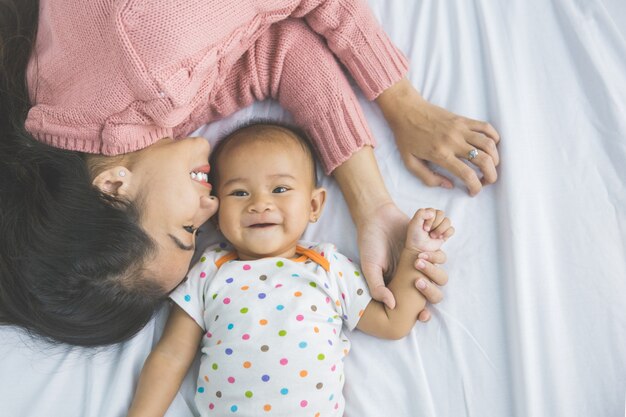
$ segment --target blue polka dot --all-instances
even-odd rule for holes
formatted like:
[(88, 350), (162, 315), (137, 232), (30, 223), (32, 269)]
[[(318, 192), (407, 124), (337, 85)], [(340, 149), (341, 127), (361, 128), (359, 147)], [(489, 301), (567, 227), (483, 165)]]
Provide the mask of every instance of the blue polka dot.
[(234, 325), (233, 323), (229, 323), (227, 327), (229, 329), (227, 330), (232, 330), (234, 326)]
[(218, 245), (223, 249), (226, 248), (227, 244), (223, 242)]
[(266, 296), (266, 294), (264, 293), (259, 293), (258, 296), (259, 299), (264, 299)]
[(232, 283), (234, 280), (232, 277), (227, 279), (226, 280), (227, 283)]
[(299, 343), (299, 347), (301, 348), (305, 348), (307, 347), (307, 343), (303, 341)]
[(329, 401), (332, 401), (334, 397), (334, 394), (331, 394), (329, 398)]
[(191, 296), (189, 295), (185, 295), (184, 298), (185, 301), (189, 302), (191, 300)]
[(282, 388), (280, 391), (281, 394), (283, 395), (287, 395), (288, 393), (288, 389), (286, 388)]
[(198, 387), (197, 391), (200, 393), (204, 393), (205, 389), (204, 391), (204, 387)]
[(232, 405), (230, 409), (232, 413), (237, 412), (238, 408), (236, 405), (233, 405), (233, 407)]
[(280, 311), (284, 309), (284, 306), (282, 305), (278, 305), (277, 304), (276, 309)]
[(234, 351), (230, 348), (227, 348), (225, 351), (225, 352), (227, 355), (231, 355), (233, 352)]
[(270, 380), (270, 376), (268, 375), (263, 375), (261, 379), (262, 379), (263, 382), (268, 382)]
[(299, 277), (300, 275), (296, 273), (295, 273), (290, 276), (294, 277)]
[(330, 323), (334, 322), (333, 321), (333, 318), (331, 317), (330, 317), (326, 320)]

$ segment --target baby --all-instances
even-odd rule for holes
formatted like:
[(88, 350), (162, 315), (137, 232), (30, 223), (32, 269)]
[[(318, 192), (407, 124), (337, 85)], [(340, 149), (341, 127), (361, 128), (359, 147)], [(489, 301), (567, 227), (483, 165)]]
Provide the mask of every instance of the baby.
[(257, 124), (240, 129), (221, 141), (212, 153), (213, 183), (220, 202), (218, 217), (219, 228), (228, 242), (207, 249), (188, 277), (170, 296), (176, 302), (163, 335), (144, 365), (129, 416), (163, 416), (193, 361), (200, 341), (202, 352), (195, 402), (201, 415), (338, 416), (343, 414), (343, 360), (351, 347), (342, 330), (355, 328), (381, 338), (400, 339), (411, 330), (426, 301), (413, 284), (421, 274), (413, 267), (419, 252), (437, 250), (453, 232), (450, 222), (441, 211), (420, 209), (411, 220), (405, 247), (389, 287), (398, 303), (393, 311), (369, 296), (367, 285), (357, 265), (338, 252), (332, 244), (310, 244), (299, 241), (309, 222), (319, 220), (326, 198), (326, 191), (316, 186), (315, 163), (307, 142), (296, 132), (282, 126)]

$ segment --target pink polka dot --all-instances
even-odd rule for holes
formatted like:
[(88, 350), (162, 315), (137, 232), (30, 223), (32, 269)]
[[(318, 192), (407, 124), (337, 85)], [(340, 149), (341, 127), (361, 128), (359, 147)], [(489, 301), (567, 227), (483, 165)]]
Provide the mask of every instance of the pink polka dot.
[(303, 408), (307, 406), (308, 404), (309, 403), (305, 400), (303, 400), (300, 402), (300, 406)]
[(231, 376), (232, 377), (228, 377), (228, 379), (227, 379), (229, 383), (233, 384), (235, 382), (235, 378)]
[(249, 264), (245, 264), (244, 266), (243, 264), (243, 269), (246, 270), (246, 271), (251, 269), (251, 266)]
[(231, 301), (231, 299), (227, 297), (223, 299), (223, 303), (225, 304), (229, 304)]
[(336, 403), (334, 408), (337, 409), (339, 408), (339, 404), (337, 403)]
[(330, 297), (326, 297), (326, 303), (330, 303)]
[(207, 338), (211, 338), (212, 337), (212, 333), (211, 332), (207, 332), (206, 334)]
[(206, 273), (205, 272), (201, 272), (200, 274), (200, 278), (204, 278), (206, 277)]
[(250, 335), (246, 333), (247, 334), (243, 334), (242, 337), (243, 340), (248, 340), (250, 339)]
[(283, 365), (283, 366), (288, 364), (288, 360), (286, 358), (282, 358), (280, 361), (280, 364)]
[(213, 410), (215, 406), (213, 405), (215, 404), (211, 403), (209, 405), (209, 409), (212, 410)]
[(331, 371), (333, 371), (333, 373), (336, 369), (336, 365), (334, 365), (331, 367)]
[(301, 321), (304, 319), (303, 315), (297, 315), (296, 318), (296, 320)]
[(346, 300), (345, 299), (345, 295), (346, 294), (342, 293), (341, 294), (342, 299)]
[(282, 287), (282, 284), (277, 284), (276, 283), (275, 288), (279, 288)]

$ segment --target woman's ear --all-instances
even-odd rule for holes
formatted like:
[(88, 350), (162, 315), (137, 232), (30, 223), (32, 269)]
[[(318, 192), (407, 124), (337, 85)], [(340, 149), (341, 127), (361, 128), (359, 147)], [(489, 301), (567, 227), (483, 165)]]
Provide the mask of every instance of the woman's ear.
[(123, 166), (117, 166), (105, 170), (96, 176), (93, 181), (92, 184), (105, 194), (115, 197), (129, 197), (130, 185), (132, 181), (132, 172)]
[(320, 187), (313, 190), (311, 198), (311, 209), (309, 221), (313, 223), (317, 222), (322, 213), (323, 208), (326, 200), (326, 196), (327, 192), (324, 188)]

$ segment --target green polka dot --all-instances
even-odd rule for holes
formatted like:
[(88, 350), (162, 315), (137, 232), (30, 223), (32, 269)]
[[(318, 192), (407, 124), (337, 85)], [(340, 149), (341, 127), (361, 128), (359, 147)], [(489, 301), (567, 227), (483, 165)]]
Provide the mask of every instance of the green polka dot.
[(318, 285), (314, 282), (310, 282), (309, 285), (314, 288), (318, 287), (316, 286)]
[(284, 266), (284, 263), (281, 261), (277, 261), (276, 264), (276, 266), (280, 267)]
[(204, 256), (200, 258), (200, 262), (205, 262), (206, 260), (206, 256), (205, 258)]
[(245, 307), (241, 309), (240, 312), (240, 313), (245, 314), (248, 312), (248, 308), (245, 308)]
[(354, 271), (355, 276), (358, 276), (356, 277), (360, 276), (360, 273), (358, 271)]
[(278, 333), (279, 336), (284, 336), (288, 333), (284, 330), (280, 330)]
[(323, 354), (318, 354), (317, 359), (319, 360), (323, 360), (325, 359), (325, 355)]
[(218, 368), (218, 364), (217, 363), (213, 363), (212, 365), (212, 369), (215, 370), (219, 369)]
[(213, 293), (212, 299), (214, 299), (215, 300), (218, 294), (216, 292), (214, 295)]
[(247, 398), (251, 398), (253, 395), (254, 394), (250, 391), (246, 391), (245, 394), (245, 395)]

